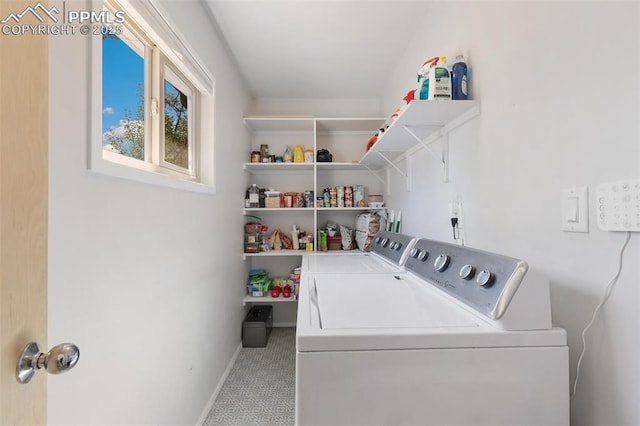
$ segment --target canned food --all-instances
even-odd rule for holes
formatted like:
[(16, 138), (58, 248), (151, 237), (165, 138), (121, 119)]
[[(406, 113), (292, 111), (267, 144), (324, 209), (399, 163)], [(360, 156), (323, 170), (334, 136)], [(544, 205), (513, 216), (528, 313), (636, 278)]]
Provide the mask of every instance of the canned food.
[(308, 207), (313, 207), (314, 203), (314, 191), (312, 190), (306, 190), (305, 193), (305, 206)]
[(251, 154), (250, 161), (253, 163), (257, 163), (261, 162), (261, 153), (258, 151), (252, 151)]
[(353, 188), (350, 186), (345, 186), (344, 189), (344, 206), (347, 207), (353, 207)]

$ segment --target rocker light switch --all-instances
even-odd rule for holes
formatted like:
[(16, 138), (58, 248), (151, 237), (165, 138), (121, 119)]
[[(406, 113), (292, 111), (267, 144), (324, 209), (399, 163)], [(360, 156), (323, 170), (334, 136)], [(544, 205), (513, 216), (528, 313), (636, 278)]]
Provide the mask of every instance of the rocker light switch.
[(588, 187), (579, 187), (563, 190), (562, 207), (562, 230), (569, 232), (589, 232), (588, 225)]

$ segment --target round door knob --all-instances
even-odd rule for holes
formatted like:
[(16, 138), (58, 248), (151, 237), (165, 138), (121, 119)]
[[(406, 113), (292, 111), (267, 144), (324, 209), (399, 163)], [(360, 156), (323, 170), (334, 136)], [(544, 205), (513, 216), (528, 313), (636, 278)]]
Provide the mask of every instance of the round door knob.
[(459, 276), (464, 279), (468, 280), (472, 279), (474, 274), (475, 274), (475, 267), (469, 264), (464, 264), (466, 265), (463, 265), (459, 272)]
[(493, 275), (490, 271), (486, 270), (482, 270), (478, 275), (476, 280), (477, 284), (483, 287), (487, 287), (491, 285), (493, 281), (494, 276)]
[(434, 267), (438, 272), (442, 272), (447, 269), (448, 266), (450, 261), (450, 256), (449, 256), (445, 254), (440, 254), (436, 259), (434, 262)]
[(37, 370), (44, 368), (49, 374), (61, 374), (73, 368), (77, 363), (79, 359), (79, 350), (76, 345), (69, 343), (58, 344), (45, 354), (41, 352), (40, 347), (37, 342), (31, 342), (24, 349), (18, 361), (16, 372), (17, 379), (19, 383), (25, 384), (29, 382)]

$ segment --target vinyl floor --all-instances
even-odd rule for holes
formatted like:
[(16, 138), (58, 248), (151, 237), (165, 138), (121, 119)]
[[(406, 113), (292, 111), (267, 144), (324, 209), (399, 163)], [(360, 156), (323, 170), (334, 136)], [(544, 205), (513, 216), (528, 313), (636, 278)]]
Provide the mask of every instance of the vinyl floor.
[(242, 348), (203, 426), (249, 426), (253, 425), (268, 426), (277, 426), (294, 425), (295, 371), (295, 328), (273, 328), (265, 348)]

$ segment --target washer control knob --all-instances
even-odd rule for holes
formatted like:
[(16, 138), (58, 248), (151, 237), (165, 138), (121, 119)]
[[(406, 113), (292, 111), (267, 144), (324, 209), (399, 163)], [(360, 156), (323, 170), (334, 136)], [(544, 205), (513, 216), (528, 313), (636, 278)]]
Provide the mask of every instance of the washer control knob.
[(402, 243), (398, 242), (396, 242), (395, 249), (396, 251), (400, 251), (401, 247), (402, 247)]
[(464, 279), (467, 280), (471, 280), (473, 277), (475, 273), (475, 267), (469, 264), (464, 264), (466, 265), (463, 265), (459, 272), (459, 276)]
[(450, 256), (449, 256), (445, 254), (441, 254), (435, 259), (434, 263), (434, 267), (438, 272), (442, 272), (446, 270), (449, 265), (450, 261)]
[(378, 237), (375, 238), (374, 243), (376, 244), (380, 244), (380, 242), (382, 238), (378, 236)]
[(429, 254), (426, 250), (422, 250), (418, 249), (417, 259), (424, 262), (428, 257)]
[(490, 271), (486, 270), (483, 270), (479, 272), (476, 280), (477, 284), (483, 287), (488, 287), (493, 283), (494, 277), (494, 276)]
[(410, 252), (410, 256), (413, 258), (417, 258), (420, 251), (420, 250), (414, 247), (415, 248), (412, 248)]
[(390, 242), (388, 238), (383, 238), (381, 242), (381, 245), (386, 248), (389, 243)]

